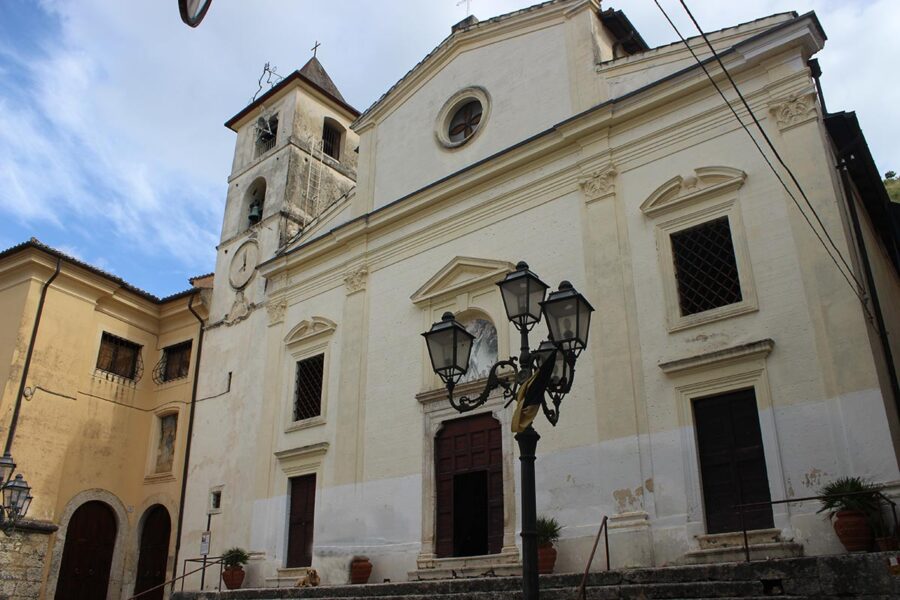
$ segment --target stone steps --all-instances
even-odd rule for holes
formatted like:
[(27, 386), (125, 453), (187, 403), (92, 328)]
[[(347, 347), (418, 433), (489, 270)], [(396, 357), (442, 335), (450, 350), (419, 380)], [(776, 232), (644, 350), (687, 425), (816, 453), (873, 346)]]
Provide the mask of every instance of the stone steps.
[[(888, 558), (898, 553), (874, 553), (819, 557), (792, 558), (762, 561), (633, 569), (591, 573), (586, 584), (586, 600), (687, 600), (737, 598), (745, 599), (778, 597), (787, 599), (900, 598), (900, 576), (891, 575), (888, 568)], [(173, 594), (172, 600), (276, 600), (290, 598), (307, 598), (319, 600), (521, 600), (520, 579), (515, 576), (432, 581), (274, 589), (240, 590), (225, 592), (186, 592)], [(581, 577), (576, 573), (540, 577), (541, 600), (576, 600)]]

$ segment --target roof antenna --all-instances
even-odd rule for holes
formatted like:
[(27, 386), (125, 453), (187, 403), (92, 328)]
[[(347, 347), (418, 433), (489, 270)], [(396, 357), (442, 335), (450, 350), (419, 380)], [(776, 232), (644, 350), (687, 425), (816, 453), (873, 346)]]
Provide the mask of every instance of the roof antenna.
[(277, 73), (277, 67), (271, 66), (269, 62), (266, 62), (264, 66), (263, 71), (258, 81), (258, 89), (251, 99), (250, 103), (254, 102), (263, 90), (264, 80), (265, 78), (265, 83), (268, 84), (270, 89), (282, 80), (284, 77)]

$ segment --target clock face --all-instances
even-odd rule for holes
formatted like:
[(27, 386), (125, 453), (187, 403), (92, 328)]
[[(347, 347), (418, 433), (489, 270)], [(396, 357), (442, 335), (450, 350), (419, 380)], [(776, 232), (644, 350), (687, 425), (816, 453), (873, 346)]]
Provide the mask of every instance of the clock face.
[(211, 3), (211, 0), (179, 0), (179, 11), (183, 22), (192, 27), (196, 27), (203, 19)]
[(237, 249), (232, 259), (229, 271), (230, 284), (236, 289), (242, 289), (249, 281), (255, 272), (259, 257), (259, 250), (255, 241), (247, 241)]

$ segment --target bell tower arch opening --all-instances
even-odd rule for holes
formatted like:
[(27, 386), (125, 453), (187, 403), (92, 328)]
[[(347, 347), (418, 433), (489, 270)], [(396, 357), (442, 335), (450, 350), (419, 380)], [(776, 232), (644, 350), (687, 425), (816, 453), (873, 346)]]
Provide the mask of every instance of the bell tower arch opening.
[(257, 177), (248, 188), (245, 197), (245, 212), (248, 222), (248, 227), (257, 224), (262, 219), (266, 193), (267, 185), (266, 181), (264, 177)]

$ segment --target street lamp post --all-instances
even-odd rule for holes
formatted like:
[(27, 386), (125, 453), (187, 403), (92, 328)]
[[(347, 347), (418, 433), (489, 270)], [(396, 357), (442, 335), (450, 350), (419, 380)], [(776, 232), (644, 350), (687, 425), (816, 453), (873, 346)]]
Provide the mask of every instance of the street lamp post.
[(21, 473), (13, 475), (17, 465), (7, 451), (0, 459), (0, 494), (2, 494), (2, 504), (0, 504), (0, 526), (6, 535), (11, 535), (13, 528), (26, 514), (32, 500), (30, 493), (31, 489), (23, 477)]
[[(539, 596), (537, 561), (535, 473), (534, 469), (536, 445), (540, 437), (531, 424), (540, 408), (553, 426), (558, 422), (561, 402), (572, 386), (577, 358), (586, 347), (592, 308), (584, 297), (566, 280), (544, 300), (548, 286), (530, 271), (526, 262), (519, 262), (514, 271), (498, 282), (508, 319), (519, 330), (521, 342), (520, 355), (496, 362), (490, 369), (484, 390), (477, 396), (454, 397), (454, 388), (467, 371), (474, 337), (448, 311), (424, 335), (433, 369), (445, 384), (451, 406), (461, 414), (482, 406), (494, 390), (501, 387), (508, 404), (515, 400), (516, 406), (512, 426), (519, 447), (522, 489), (521, 495), (523, 567), (522, 583), (524, 600), (537, 600)], [(528, 334), (543, 318), (547, 320), (549, 335), (534, 352), (530, 348)]]

